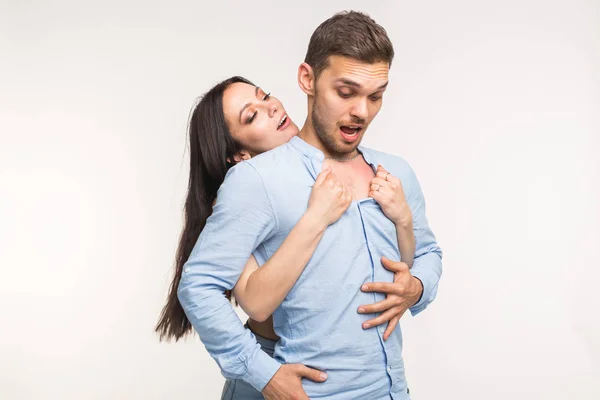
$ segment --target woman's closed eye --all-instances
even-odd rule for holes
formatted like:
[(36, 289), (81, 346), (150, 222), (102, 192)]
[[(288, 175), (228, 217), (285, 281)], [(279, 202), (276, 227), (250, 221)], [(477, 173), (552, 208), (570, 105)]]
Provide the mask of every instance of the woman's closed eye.
[[(249, 124), (251, 124), (255, 119), (257, 115), (257, 111), (255, 111), (248, 119), (246, 123)], [(268, 101), (271, 95), (269, 92), (262, 97), (262, 101)]]

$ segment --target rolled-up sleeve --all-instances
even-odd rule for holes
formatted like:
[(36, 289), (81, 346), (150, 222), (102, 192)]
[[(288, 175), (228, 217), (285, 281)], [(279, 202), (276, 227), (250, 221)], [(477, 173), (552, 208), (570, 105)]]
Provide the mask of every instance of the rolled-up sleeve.
[(245, 328), (224, 293), (234, 287), (250, 255), (262, 242), (270, 237), (277, 228), (277, 222), (270, 199), (259, 174), (250, 163), (244, 162), (231, 169), (219, 190), (216, 204), (188, 260), (184, 266), (182, 277), (178, 288), (178, 297), (185, 312), (208, 352), (216, 361), (225, 377), (231, 379), (242, 379), (261, 391), (277, 371), (281, 365), (262, 351), (253, 334)]
[(408, 200), (413, 216), (413, 224), (416, 246), (415, 257), (411, 271), (412, 275), (420, 280), (423, 285), (423, 292), (419, 301), (409, 309), (413, 316), (424, 310), (436, 297), (439, 282), (442, 272), (442, 252), (436, 241), (435, 236), (429, 226), (425, 211), (426, 207), (425, 200), (421, 188), (414, 171), (410, 168), (408, 187), (409, 191)]

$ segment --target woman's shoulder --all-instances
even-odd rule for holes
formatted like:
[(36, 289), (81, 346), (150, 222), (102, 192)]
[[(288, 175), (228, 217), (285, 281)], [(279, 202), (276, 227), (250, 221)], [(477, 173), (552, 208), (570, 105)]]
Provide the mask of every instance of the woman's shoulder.
[(261, 172), (262, 170), (270, 171), (276, 167), (280, 167), (283, 165), (289, 165), (299, 154), (288, 142), (273, 149), (255, 156), (250, 159), (245, 161)]

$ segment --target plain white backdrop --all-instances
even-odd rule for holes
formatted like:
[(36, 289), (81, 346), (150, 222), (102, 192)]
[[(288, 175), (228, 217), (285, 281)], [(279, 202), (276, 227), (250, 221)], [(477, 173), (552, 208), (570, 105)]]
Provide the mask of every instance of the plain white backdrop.
[(505, 1), (366, 1), (235, 2), (105, 0), (85, 1), (0, 1), (0, 399), (218, 399), (224, 379), (196, 336), (180, 344), (159, 343), (153, 329), (166, 294), (182, 219), (181, 211), (187, 182), (186, 121), (194, 99), (216, 83), (232, 75), (242, 74), (280, 98), (298, 125), (304, 121), (307, 100), (296, 84), (296, 72), (315, 26), (339, 10), (355, 9), (367, 12), (389, 31), (396, 53), (384, 105), (362, 143), (406, 158), (416, 171), (425, 192), (430, 223), (444, 251), (444, 273), (437, 299), (423, 315), (402, 318), (408, 379), (414, 400), (600, 399), (600, 161), (600, 4), (596, 1), (509, 0)]

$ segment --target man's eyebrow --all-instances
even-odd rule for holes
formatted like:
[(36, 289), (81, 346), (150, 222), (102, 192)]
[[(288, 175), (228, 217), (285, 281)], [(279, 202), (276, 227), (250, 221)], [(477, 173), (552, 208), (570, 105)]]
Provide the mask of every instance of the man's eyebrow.
[[(336, 81), (339, 82), (340, 82), (348, 86), (354, 87), (357, 88), (361, 88), (362, 86), (358, 83), (349, 79), (345, 78), (341, 78)], [(386, 81), (385, 83), (380, 86), (377, 90), (381, 90), (387, 87), (389, 82), (390, 81)]]
[(346, 78), (341, 78), (336, 81), (339, 82), (340, 82), (348, 86), (359, 88), (361, 88), (361, 85), (358, 83)]

